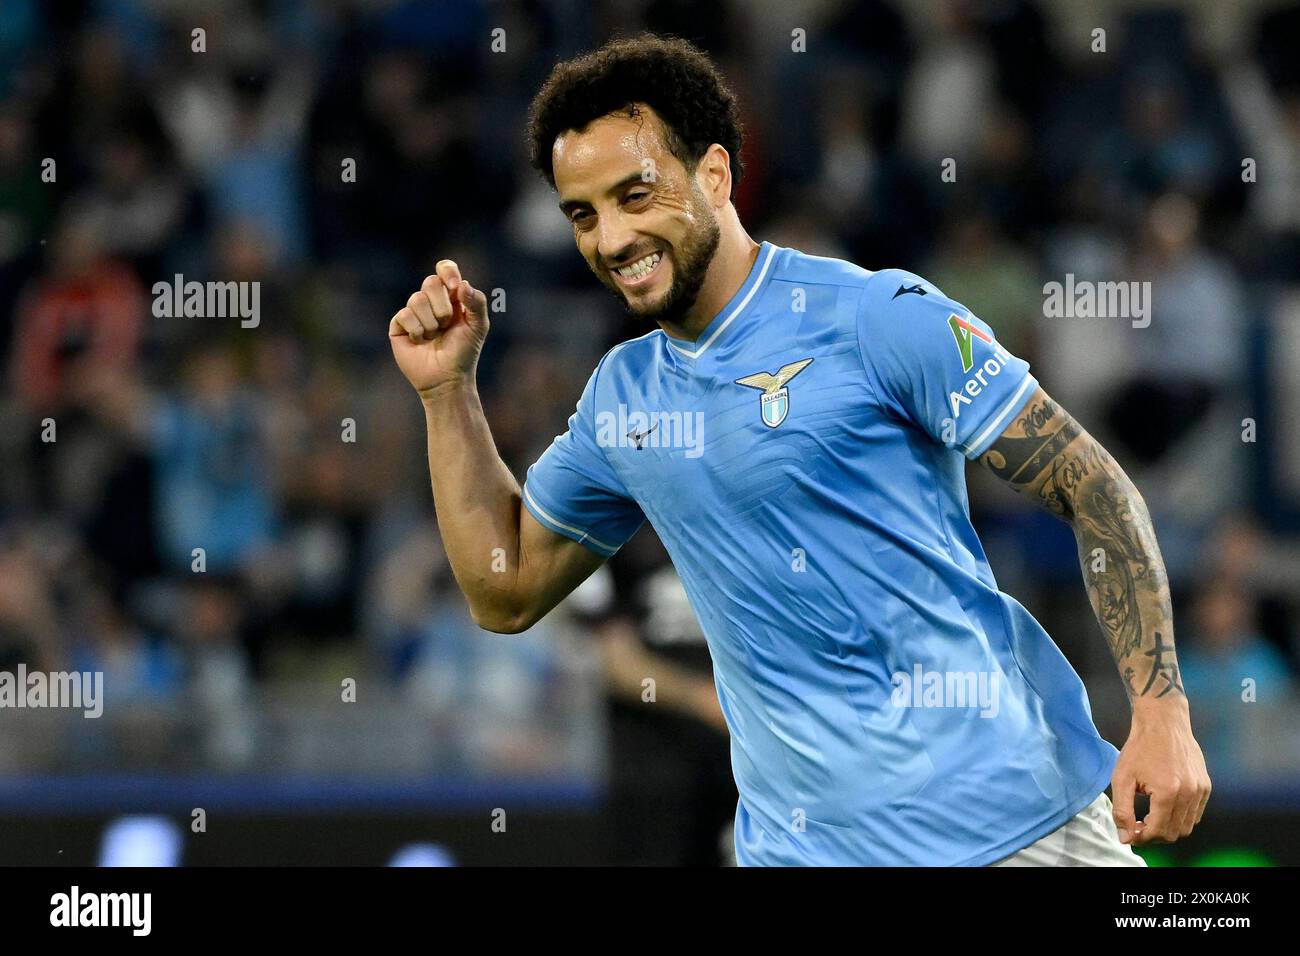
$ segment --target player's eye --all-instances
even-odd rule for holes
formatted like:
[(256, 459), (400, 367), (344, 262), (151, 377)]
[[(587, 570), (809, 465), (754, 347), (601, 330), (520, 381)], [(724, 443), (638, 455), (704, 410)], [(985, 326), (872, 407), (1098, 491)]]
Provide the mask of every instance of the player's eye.
[(593, 217), (590, 210), (578, 209), (573, 212), (570, 216), (570, 221), (576, 226), (583, 226), (589, 224)]
[(629, 204), (633, 204), (649, 198), (650, 194), (649, 190), (637, 190), (627, 194), (624, 201)]

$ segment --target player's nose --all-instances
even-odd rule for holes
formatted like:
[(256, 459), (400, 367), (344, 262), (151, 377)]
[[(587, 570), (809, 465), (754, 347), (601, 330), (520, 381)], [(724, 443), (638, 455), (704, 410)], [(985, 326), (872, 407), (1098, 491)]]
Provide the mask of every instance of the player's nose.
[(607, 268), (619, 264), (626, 264), (626, 259), (634, 249), (639, 235), (620, 217), (602, 217), (598, 227), (600, 231), (597, 250), (601, 261)]

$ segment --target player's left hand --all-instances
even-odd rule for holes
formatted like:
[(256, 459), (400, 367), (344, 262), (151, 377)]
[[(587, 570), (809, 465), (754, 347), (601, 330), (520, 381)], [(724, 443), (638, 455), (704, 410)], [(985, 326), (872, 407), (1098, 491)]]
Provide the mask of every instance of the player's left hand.
[[(1186, 700), (1152, 701), (1135, 702), (1132, 728), (1112, 774), (1113, 815), (1122, 843), (1140, 845), (1153, 842), (1172, 842), (1189, 835), (1200, 821), (1211, 792), (1211, 784), (1202, 752), (1192, 733)], [(1144, 820), (1136, 820), (1134, 806), (1136, 793), (1148, 794), (1151, 802)]]

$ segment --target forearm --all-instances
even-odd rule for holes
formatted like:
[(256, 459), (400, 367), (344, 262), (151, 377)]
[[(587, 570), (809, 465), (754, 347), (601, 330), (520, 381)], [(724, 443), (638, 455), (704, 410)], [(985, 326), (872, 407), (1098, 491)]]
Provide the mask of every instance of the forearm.
[(425, 412), (429, 469), (438, 525), (451, 568), (477, 622), (492, 629), (504, 628), (516, 612), (519, 601), (521, 496), (519, 486), (497, 451), (473, 381), (459, 380), (420, 392)]
[[(980, 460), (1015, 489), (1029, 495), (1072, 527), (1076, 538), (1088, 596), (1108, 642), (1133, 709), (1132, 728), (1112, 774), (1114, 817), (1123, 843), (1175, 840), (1190, 834), (1203, 813), (1211, 788), (1203, 756), (1191, 732), (1189, 711), (1175, 656), (1169, 583), (1147, 507), (1136, 487), (1106, 450), (1040, 388)], [(1150, 811), (1144, 819), (1136, 817), (1134, 801), (1138, 791), (1151, 797)]]
[(429, 469), (439, 528), (452, 572), (467, 599), (475, 622), (485, 629), (513, 634), (529, 627), (597, 568), (604, 558), (577, 541), (548, 530), (523, 510), (520, 488), (496, 450), (475, 386), (476, 363), (489, 329), (486, 296), (461, 277), (455, 261), (444, 259), (389, 322), (388, 337), (397, 365), (421, 398), (425, 409)]
[[(1138, 490), (1106, 451), (1083, 432), (1084, 447), (1079, 482), (1067, 507), (1077, 539), (1088, 595), (1110, 646), (1132, 706), (1132, 727), (1112, 773), (1113, 811), (1122, 842), (1173, 841), (1190, 834), (1202, 816), (1212, 788), (1203, 756), (1192, 734), (1188, 702), (1182, 686), (1174, 645), (1169, 584), (1148, 511)], [(1149, 795), (1150, 809), (1140, 818), (1134, 801), (1139, 792)]]
[(1149, 700), (1186, 701), (1175, 655), (1171, 600), (1168, 579), (1146, 504), (1134, 485), (1103, 448), (1093, 444), (1096, 453), (1074, 499), (1072, 526), (1075, 534), (1087, 593), (1132, 703), (1136, 707)]
[(1175, 657), (1169, 583), (1147, 508), (1140, 493), (1109, 453), (1070, 416), (1040, 389), (1025, 410), (981, 459), (991, 471), (1070, 525), (1076, 537), (1087, 593), (1135, 709), (1156, 701), (1186, 703)]

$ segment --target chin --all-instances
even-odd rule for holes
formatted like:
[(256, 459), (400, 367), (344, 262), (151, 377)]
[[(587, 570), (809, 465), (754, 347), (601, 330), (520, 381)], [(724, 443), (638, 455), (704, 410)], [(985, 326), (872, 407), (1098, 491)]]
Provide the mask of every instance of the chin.
[(625, 305), (629, 312), (638, 317), (653, 321), (658, 319), (662, 314), (668, 298), (667, 292), (659, 294), (650, 300), (640, 299), (633, 301), (624, 296)]

